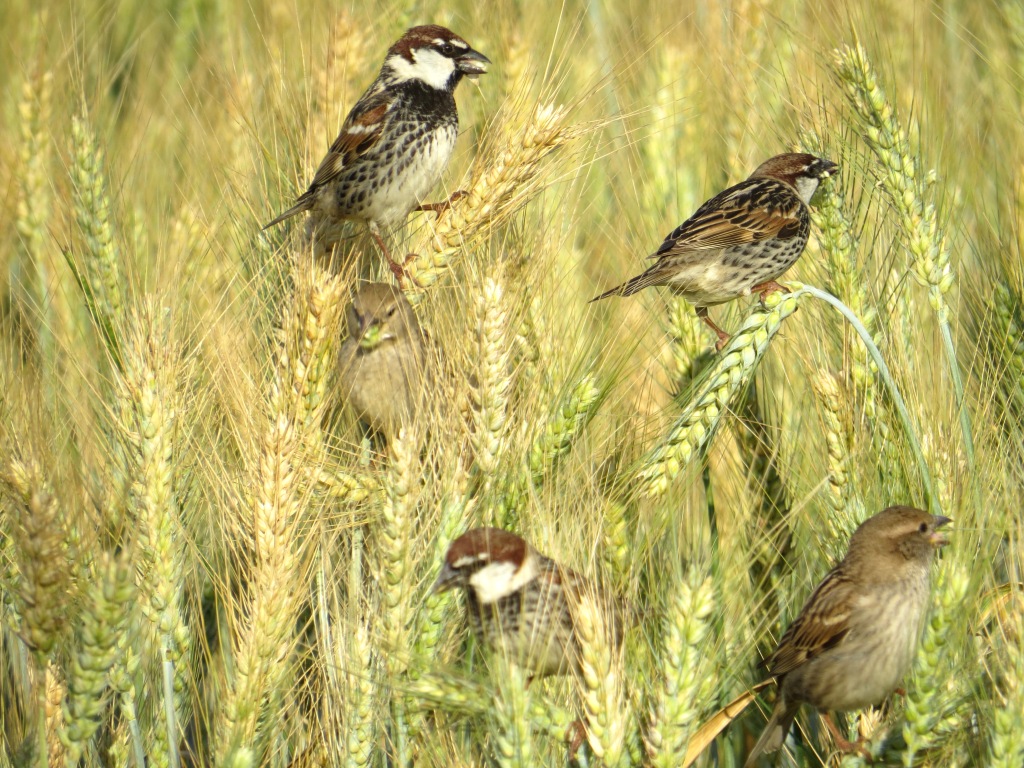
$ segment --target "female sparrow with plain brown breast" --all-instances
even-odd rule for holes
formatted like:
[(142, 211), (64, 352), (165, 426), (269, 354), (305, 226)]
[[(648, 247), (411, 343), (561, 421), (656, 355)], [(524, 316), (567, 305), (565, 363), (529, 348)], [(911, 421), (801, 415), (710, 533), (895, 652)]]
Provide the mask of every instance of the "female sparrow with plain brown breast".
[(357, 290), (347, 311), (348, 339), (342, 344), (338, 359), (338, 380), (341, 397), (367, 426), (380, 433), (389, 441), (395, 437), (402, 426), (410, 423), (422, 406), (433, 373), (426, 339), (412, 307), (401, 290), (389, 283), (366, 283)]
[(930, 565), (934, 551), (948, 542), (939, 529), (951, 522), (949, 518), (902, 506), (891, 507), (868, 519), (854, 532), (844, 559), (820, 582), (765, 664), (779, 687), (778, 697), (767, 725), (746, 761), (745, 768), (752, 768), (760, 755), (780, 748), (802, 702), (819, 709), (842, 750), (853, 748), (838, 731), (827, 712), (854, 710), (877, 704), (894, 691), (911, 666), (925, 620), (929, 599)]

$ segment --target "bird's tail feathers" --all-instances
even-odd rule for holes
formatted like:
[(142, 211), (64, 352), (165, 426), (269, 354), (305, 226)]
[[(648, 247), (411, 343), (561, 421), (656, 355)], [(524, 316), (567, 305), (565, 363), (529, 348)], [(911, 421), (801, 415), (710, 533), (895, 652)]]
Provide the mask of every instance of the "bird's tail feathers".
[(744, 764), (744, 768), (755, 768), (756, 763), (761, 755), (774, 752), (781, 748), (799, 709), (799, 703), (789, 701), (780, 693), (767, 724)]
[(264, 230), (268, 229), (304, 211), (308, 210), (309, 206), (309, 202), (301, 199), (294, 205), (276, 217), (262, 228)]
[(655, 267), (646, 271), (643, 273), (634, 277), (628, 281), (605, 292), (593, 298), (587, 303), (592, 303), (614, 295), (619, 296), (629, 296), (647, 287), (663, 283), (662, 276), (659, 270)]

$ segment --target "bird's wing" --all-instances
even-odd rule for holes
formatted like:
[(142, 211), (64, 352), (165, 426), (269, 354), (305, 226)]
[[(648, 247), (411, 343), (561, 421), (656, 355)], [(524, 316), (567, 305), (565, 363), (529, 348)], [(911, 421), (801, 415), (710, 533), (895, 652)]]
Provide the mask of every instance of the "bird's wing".
[(652, 258), (657, 258), (670, 252), (674, 255), (687, 252), (718, 249), (746, 244), (776, 237), (783, 238), (797, 236), (802, 227), (799, 211), (800, 199), (781, 182), (766, 185), (763, 179), (746, 180), (726, 190), (705, 203), (688, 219), (667, 236)]
[(838, 568), (831, 571), (812, 594), (800, 614), (783, 635), (776, 650), (764, 663), (772, 676), (782, 676), (840, 642), (849, 631), (849, 621), (856, 593), (850, 586), (846, 575)]
[(357, 158), (365, 154), (380, 140), (391, 117), (394, 102), (388, 92), (382, 91), (375, 95), (365, 97), (358, 102), (347, 117), (339, 133), (318, 168), (308, 190), (311, 192), (336, 179), (346, 167), (350, 166)]

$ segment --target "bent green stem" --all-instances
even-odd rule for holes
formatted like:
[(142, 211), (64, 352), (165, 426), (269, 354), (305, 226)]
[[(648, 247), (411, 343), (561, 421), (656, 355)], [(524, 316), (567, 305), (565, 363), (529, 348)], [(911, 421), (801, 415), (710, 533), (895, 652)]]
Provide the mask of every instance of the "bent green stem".
[[(851, 309), (836, 297), (829, 293), (813, 286), (803, 285), (796, 293), (804, 292), (831, 305), (841, 313), (859, 335), (873, 361), (877, 367), (878, 373), (887, 389), (901, 421), (909, 444), (916, 457), (921, 478), (924, 485), (929, 507), (934, 514), (941, 511), (938, 498), (934, 491), (933, 482), (922, 450), (913, 428), (908, 409), (880, 352), (864, 325)], [(969, 427), (964, 437), (969, 437)]]

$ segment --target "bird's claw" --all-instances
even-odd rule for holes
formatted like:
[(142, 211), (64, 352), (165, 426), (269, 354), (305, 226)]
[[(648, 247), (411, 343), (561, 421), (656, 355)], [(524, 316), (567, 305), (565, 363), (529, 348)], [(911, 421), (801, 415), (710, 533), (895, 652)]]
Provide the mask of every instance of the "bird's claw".
[(695, 311), (697, 315), (707, 326), (713, 330), (718, 338), (716, 345), (716, 351), (721, 352), (732, 336), (726, 332), (713, 322), (709, 316), (707, 307), (696, 307)]
[(395, 277), (401, 289), (405, 290), (405, 280), (408, 275), (405, 268), (417, 258), (417, 254), (409, 253), (401, 263), (395, 261), (388, 257), (387, 262), (390, 270)]
[(586, 727), (581, 720), (576, 720), (569, 724), (565, 735), (565, 739), (569, 744), (569, 760), (574, 759), (579, 749), (586, 739)]
[(836, 744), (837, 749), (844, 754), (856, 752), (868, 762), (872, 762), (873, 757), (865, 744), (865, 738), (858, 738), (854, 743), (845, 738), (833, 721), (830, 715), (823, 714), (822, 719), (833, 738)]
[(774, 280), (771, 280), (754, 286), (750, 290), (751, 293), (758, 293), (760, 302), (764, 306), (768, 294), (776, 292), (789, 292), (788, 288)]
[(457, 190), (446, 200), (440, 202), (423, 204), (419, 205), (415, 210), (425, 212), (433, 212), (439, 216), (448, 210), (454, 202), (468, 195), (465, 190)]

